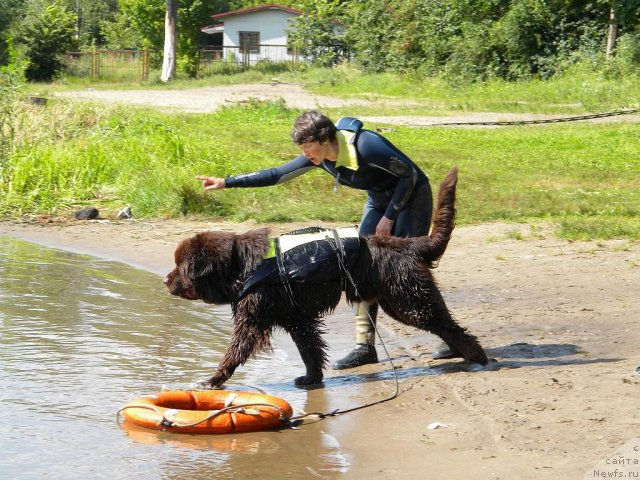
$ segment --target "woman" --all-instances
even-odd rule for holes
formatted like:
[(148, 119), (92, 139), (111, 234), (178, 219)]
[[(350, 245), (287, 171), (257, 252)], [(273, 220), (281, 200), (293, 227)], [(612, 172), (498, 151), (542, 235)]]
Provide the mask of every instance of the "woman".
[[(342, 185), (367, 191), (368, 197), (364, 209), (359, 230), (360, 235), (391, 235), (403, 237), (427, 235), (430, 226), (433, 203), (431, 189), (427, 176), (404, 154), (378, 133), (363, 129), (360, 120), (349, 117), (339, 120), (336, 125), (326, 116), (316, 111), (308, 111), (299, 116), (295, 122), (291, 135), (294, 143), (302, 148), (302, 155), (283, 165), (247, 174), (223, 178), (217, 177), (197, 176), (206, 191), (227, 188), (271, 186), (284, 182), (319, 167), (335, 178), (335, 192)], [(378, 361), (375, 346), (375, 324), (377, 313), (377, 304), (355, 304), (356, 324), (356, 347), (347, 356), (334, 363), (334, 369), (350, 368)], [(438, 358), (444, 358), (448, 352), (433, 353)]]

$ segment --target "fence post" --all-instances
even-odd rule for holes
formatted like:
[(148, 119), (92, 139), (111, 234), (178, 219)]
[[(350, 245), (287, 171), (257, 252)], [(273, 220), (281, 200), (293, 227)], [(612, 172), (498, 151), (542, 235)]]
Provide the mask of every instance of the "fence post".
[(94, 45), (93, 49), (92, 60), (92, 64), (91, 75), (93, 79), (97, 79), (99, 75), (99, 56), (97, 47)]
[(148, 80), (149, 72), (149, 52), (147, 47), (143, 51), (142, 59), (143, 63), (142, 68), (142, 80), (144, 81)]

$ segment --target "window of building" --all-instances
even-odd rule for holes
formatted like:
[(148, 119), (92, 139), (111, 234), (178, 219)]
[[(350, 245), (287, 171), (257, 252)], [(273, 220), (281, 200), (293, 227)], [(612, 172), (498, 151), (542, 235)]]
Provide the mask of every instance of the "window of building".
[(239, 32), (240, 48), (240, 53), (254, 53), (259, 52), (260, 40), (260, 32)]

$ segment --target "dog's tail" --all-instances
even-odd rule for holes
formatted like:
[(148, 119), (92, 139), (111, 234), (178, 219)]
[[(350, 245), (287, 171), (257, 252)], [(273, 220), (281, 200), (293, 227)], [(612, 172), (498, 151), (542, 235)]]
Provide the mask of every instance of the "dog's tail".
[(432, 268), (436, 266), (439, 259), (444, 253), (447, 247), (455, 225), (455, 200), (458, 175), (458, 170), (455, 166), (448, 173), (440, 185), (431, 231), (429, 235), (425, 237), (416, 238), (418, 251), (422, 258), (429, 263)]

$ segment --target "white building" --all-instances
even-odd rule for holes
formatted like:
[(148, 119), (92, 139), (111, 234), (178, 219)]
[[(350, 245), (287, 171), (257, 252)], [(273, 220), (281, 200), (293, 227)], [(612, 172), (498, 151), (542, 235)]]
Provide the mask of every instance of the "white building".
[(275, 62), (296, 60), (294, 50), (289, 47), (287, 39), (287, 29), (291, 20), (304, 13), (299, 10), (276, 4), (267, 4), (240, 10), (213, 15), (211, 17), (219, 23), (200, 28), (202, 32), (209, 34), (222, 34), (223, 39), (221, 54), (222, 58), (237, 61), (241, 59), (243, 63), (253, 64), (259, 61), (271, 61)]

